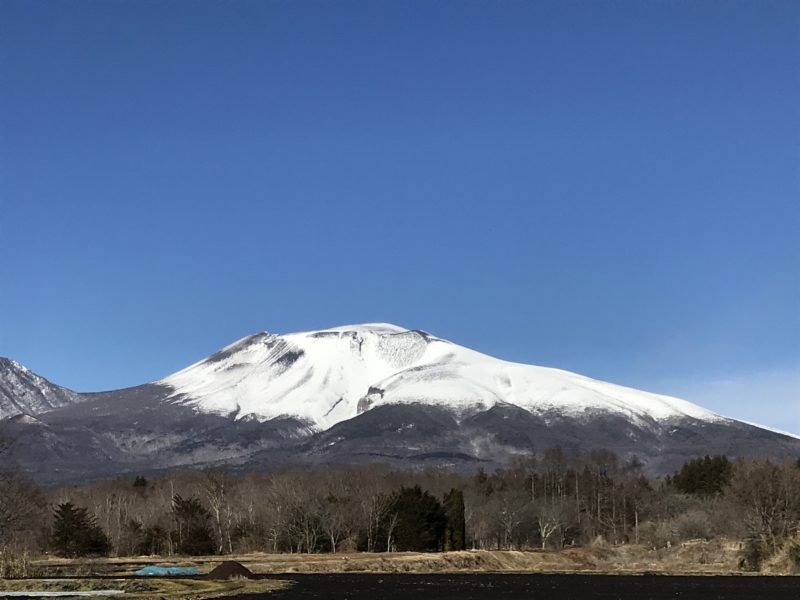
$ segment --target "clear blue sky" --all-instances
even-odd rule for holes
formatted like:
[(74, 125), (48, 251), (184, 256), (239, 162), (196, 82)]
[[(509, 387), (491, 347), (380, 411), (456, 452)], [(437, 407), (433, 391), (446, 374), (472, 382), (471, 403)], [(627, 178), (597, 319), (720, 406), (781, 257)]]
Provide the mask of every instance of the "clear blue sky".
[(0, 0), (0, 355), (10, 356), (60, 384), (84, 391), (121, 387), (159, 378), (246, 334), (262, 330), (285, 332), (357, 322), (387, 321), (428, 331), (505, 359), (555, 366), (624, 384), (682, 396), (729, 415), (800, 432), (800, 7), (797, 1), (506, 1), (61, 1)]

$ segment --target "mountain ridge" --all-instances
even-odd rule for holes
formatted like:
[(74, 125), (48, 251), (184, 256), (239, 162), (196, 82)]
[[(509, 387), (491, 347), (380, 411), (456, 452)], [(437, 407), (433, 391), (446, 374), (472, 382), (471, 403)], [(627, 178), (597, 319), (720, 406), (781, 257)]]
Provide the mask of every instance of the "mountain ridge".
[(567, 371), (503, 361), (423, 332), (386, 324), (366, 324), (280, 335), (263, 332), (247, 336), (163, 379), (131, 388), (82, 394), (60, 388), (14, 363), (12, 380), (28, 382), (33, 390), (16, 386), (31, 398), (40, 390), (63, 393), (52, 403), (28, 402), (27, 409), (0, 421), (0, 436), (14, 439), (12, 458), (32, 477), (43, 483), (60, 483), (125, 474), (192, 468), (260, 469), (345, 463), (385, 462), (401, 468), (443, 467), (456, 469), (495, 468), (555, 446), (575, 455), (605, 447), (626, 460), (640, 461), (651, 475), (669, 474), (687, 460), (704, 454), (753, 455), (777, 458), (800, 457), (800, 438), (724, 417), (683, 400), (596, 380)]
[(36, 414), (81, 401), (81, 395), (73, 390), (54, 384), (11, 358), (0, 357), (0, 419), (21, 414)]

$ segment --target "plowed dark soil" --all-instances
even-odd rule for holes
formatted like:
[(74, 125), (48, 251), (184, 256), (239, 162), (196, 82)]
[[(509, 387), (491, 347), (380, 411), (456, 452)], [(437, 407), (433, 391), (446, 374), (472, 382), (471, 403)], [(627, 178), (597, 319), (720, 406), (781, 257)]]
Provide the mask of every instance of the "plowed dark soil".
[(218, 580), (230, 579), (238, 577), (252, 579), (254, 576), (252, 572), (237, 561), (224, 561), (205, 576), (207, 579)]
[(800, 577), (712, 576), (672, 576), (650, 575), (635, 576), (605, 575), (487, 574), (289, 574), (269, 576), (295, 582), (291, 588), (266, 595), (241, 596), (239, 600), (260, 598), (272, 600), (479, 600), (509, 600), (513, 599), (554, 600), (800, 600)]

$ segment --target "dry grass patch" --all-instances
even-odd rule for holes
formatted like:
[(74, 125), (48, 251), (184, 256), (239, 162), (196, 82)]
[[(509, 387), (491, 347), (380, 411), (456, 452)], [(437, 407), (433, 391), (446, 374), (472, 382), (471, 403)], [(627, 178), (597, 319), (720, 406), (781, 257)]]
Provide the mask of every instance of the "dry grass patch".
[(762, 568), (763, 572), (770, 574), (785, 575), (800, 575), (800, 532), (793, 537), (787, 540), (779, 551), (774, 555), (766, 560)]
[(596, 568), (596, 562), (576, 549), (558, 552), (487, 551), (478, 550), (442, 553), (406, 553), (374, 554), (370, 553), (311, 555), (254, 555), (235, 557), (255, 573), (320, 573), (353, 572), (402, 573), (473, 572), (554, 572), (588, 570)]
[(145, 564), (157, 564), (163, 566), (196, 566), (201, 573), (207, 573), (224, 560), (236, 560), (256, 574), (369, 572), (380, 573), (518, 572), (564, 573), (580, 572), (633, 574), (647, 572), (670, 574), (738, 573), (739, 542), (728, 540), (693, 540), (669, 548), (655, 549), (635, 544), (615, 546), (598, 543), (584, 547), (565, 548), (559, 551), (502, 551), (480, 550), (440, 553), (412, 553), (270, 554), (256, 553), (219, 557), (143, 557), (116, 559), (76, 560), (50, 559), (36, 562), (37, 571), (43, 575), (79, 576), (104, 575), (116, 576), (128, 575)]
[(532, 572), (551, 573), (578, 572), (631, 573), (652, 571), (670, 573), (737, 572), (737, 550), (735, 545), (728, 546), (725, 542), (711, 542), (697, 541), (669, 549), (655, 550), (639, 545), (611, 546), (602, 545), (568, 548), (558, 551), (499, 551), (481, 550), (439, 553), (405, 553), (375, 554), (371, 553), (292, 555), (253, 554), (234, 557), (255, 573), (295, 573), (375, 572), (390, 573), (482, 572)]

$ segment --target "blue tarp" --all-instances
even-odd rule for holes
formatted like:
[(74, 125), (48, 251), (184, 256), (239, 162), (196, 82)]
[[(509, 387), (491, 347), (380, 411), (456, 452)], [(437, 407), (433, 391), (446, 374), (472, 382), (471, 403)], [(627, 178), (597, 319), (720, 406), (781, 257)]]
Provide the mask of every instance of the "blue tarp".
[(196, 567), (170, 567), (150, 566), (146, 566), (134, 572), (135, 575), (154, 575), (158, 576), (171, 575), (196, 575), (200, 573)]

